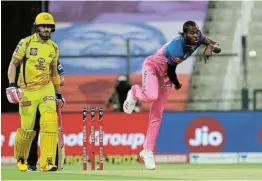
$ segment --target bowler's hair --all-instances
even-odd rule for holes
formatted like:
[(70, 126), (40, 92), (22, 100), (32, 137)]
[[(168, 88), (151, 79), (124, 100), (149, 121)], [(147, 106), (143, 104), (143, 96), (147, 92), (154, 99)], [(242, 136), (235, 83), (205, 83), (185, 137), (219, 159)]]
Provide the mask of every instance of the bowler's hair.
[(199, 31), (199, 28), (197, 24), (196, 23), (196, 22), (189, 20), (190, 21), (186, 21), (183, 25), (183, 32), (179, 32), (180, 34), (184, 36), (188, 31), (189, 30), (189, 26), (195, 26)]

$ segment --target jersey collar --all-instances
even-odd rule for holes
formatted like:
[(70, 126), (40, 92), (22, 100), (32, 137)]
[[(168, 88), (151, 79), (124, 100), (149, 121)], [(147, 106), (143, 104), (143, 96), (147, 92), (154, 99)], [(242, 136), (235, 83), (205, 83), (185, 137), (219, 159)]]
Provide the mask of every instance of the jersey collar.
[[(38, 39), (37, 33), (34, 33), (33, 36), (33, 41), (38, 42), (40, 42), (39, 37)], [(49, 40), (44, 43), (51, 44), (50, 38)]]

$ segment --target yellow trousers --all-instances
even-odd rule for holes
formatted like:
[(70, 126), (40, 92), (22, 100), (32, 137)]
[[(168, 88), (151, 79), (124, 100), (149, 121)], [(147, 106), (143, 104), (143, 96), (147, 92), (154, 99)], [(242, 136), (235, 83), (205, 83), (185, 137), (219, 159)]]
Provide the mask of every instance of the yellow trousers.
[(36, 91), (22, 90), (22, 98), (19, 103), (19, 111), (21, 118), (21, 128), (24, 130), (33, 130), (35, 122), (36, 114), (38, 108), (41, 116), (40, 121), (40, 167), (44, 167), (48, 164), (52, 163), (54, 166), (55, 162), (56, 150), (58, 135), (58, 127), (57, 118), (58, 120), (56, 109), (56, 101), (54, 87), (52, 83), (51, 83), (46, 86)]

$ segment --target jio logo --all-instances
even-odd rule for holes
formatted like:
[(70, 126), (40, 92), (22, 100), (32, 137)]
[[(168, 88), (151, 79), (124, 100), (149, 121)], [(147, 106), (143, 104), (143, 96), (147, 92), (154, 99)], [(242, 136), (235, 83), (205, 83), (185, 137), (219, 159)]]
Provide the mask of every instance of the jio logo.
[(201, 146), (201, 145), (205, 146), (209, 145), (214, 146), (219, 146), (223, 141), (223, 136), (220, 132), (216, 131), (209, 132), (209, 128), (206, 126), (201, 127), (203, 128), (196, 128), (195, 131), (195, 138), (189, 140), (189, 144), (192, 146)]
[(192, 121), (190, 125), (187, 127), (185, 135), (185, 140), (186, 144), (191, 152), (216, 152), (221, 151), (224, 145), (225, 141), (225, 132), (223, 127), (216, 119), (208, 117), (201, 117)]

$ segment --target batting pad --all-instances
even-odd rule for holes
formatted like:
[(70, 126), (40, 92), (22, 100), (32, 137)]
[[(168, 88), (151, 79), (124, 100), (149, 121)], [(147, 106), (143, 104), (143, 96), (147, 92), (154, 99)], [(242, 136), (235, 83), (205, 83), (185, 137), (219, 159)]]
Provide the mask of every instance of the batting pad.
[(55, 112), (46, 112), (48, 113), (44, 113), (41, 117), (40, 124), (40, 154), (41, 152), (40, 161), (40, 166), (41, 168), (46, 166), (47, 163), (51, 163), (54, 165), (55, 165), (56, 153), (57, 144), (58, 140), (58, 120), (57, 113)]
[(17, 159), (22, 158), (26, 160), (27, 160), (29, 153), (32, 141), (34, 138), (36, 134), (37, 133), (33, 130), (27, 130), (20, 128), (18, 128), (16, 133), (14, 147), (14, 157)]
[(57, 112), (46, 112), (41, 115), (40, 122), (40, 132), (47, 133), (56, 133), (57, 135), (58, 131), (58, 117)]

